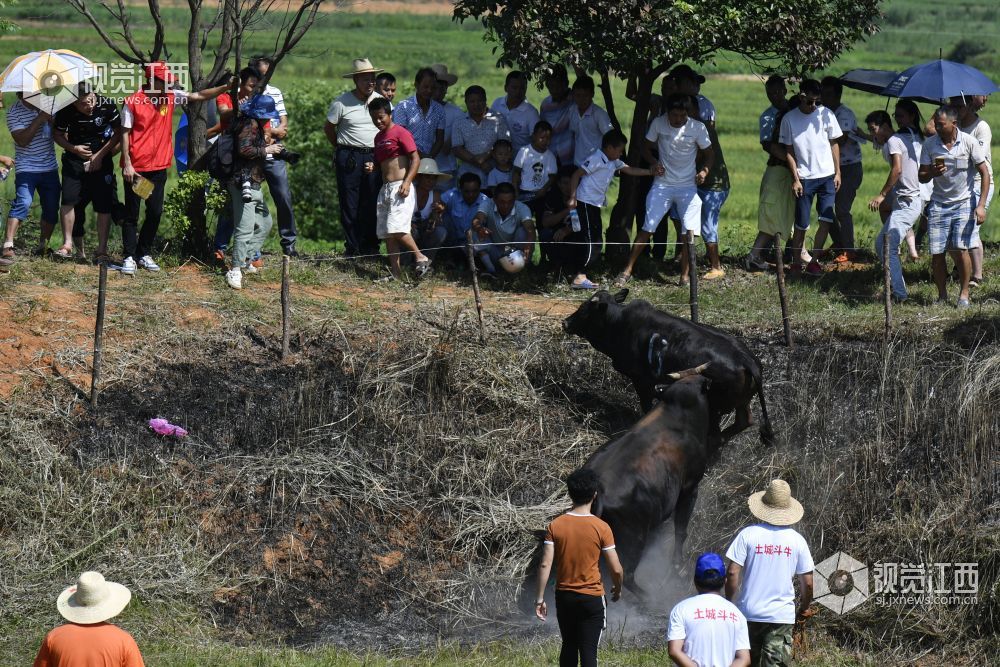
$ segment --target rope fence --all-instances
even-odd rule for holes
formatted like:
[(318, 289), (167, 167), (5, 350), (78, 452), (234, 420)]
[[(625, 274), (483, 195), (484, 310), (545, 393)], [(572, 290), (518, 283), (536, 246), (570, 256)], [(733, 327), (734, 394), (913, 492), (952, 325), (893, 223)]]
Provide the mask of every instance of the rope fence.
[[(303, 265), (324, 262), (346, 262), (387, 257), (386, 253), (332, 257), (293, 258), (282, 255), (280, 296), (281, 320), (280, 360), (286, 363), (292, 359), (290, 347), (292, 324), (291, 264)], [(91, 409), (96, 409), (99, 401), (103, 347), (103, 334), (107, 296), (107, 281), (108, 265), (103, 263), (99, 267), (98, 289), (80, 290), (81, 294), (97, 295), (91, 385), (89, 399)], [(505, 246), (518, 245), (525, 242), (473, 242), (471, 229), (467, 234), (465, 244), (440, 247), (434, 250), (462, 250), (466, 256), (471, 277), (471, 287), (476, 308), (480, 343), (485, 342), (486, 332), (483, 300), (478, 277), (479, 272), (475, 260), (475, 248), (483, 246)], [(688, 308), (692, 322), (699, 322), (699, 287), (697, 257), (694, 234), (689, 230), (684, 241), (662, 244), (682, 247), (687, 259), (689, 296), (687, 302), (664, 302), (651, 304), (661, 308)], [(789, 349), (794, 347), (792, 324), (793, 315), (790, 308), (785, 279), (786, 275), (782, 249), (783, 238), (780, 233), (775, 235), (775, 282), (780, 308), (784, 343)], [(889, 263), (890, 243), (884, 242), (882, 256), (883, 300), (885, 315), (884, 335), (888, 340), (892, 331), (892, 305)], [(631, 246), (632, 242), (604, 242), (605, 246)], [(579, 303), (579, 298), (550, 297), (561, 301)], [(564, 242), (565, 245), (591, 245), (585, 242)], [(412, 251), (404, 251), (395, 255), (413, 255)], [(867, 298), (871, 295), (852, 295)]]

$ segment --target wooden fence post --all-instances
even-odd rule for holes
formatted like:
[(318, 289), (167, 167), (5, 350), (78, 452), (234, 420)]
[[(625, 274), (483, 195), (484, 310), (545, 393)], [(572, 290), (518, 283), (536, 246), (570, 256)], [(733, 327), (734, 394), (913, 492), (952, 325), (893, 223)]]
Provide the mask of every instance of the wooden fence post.
[(282, 256), (282, 279), (280, 296), (282, 312), (282, 335), (281, 358), (282, 362), (287, 361), (290, 355), (290, 258), (287, 254)]
[(473, 291), (476, 305), (480, 332), (480, 342), (485, 343), (485, 331), (483, 313), (483, 308), (478, 280), (478, 276), (475, 261), (473, 248), (472, 233), (471, 229), (466, 232), (467, 241), (466, 250), (469, 266), (472, 278)]
[(686, 252), (688, 253), (689, 267), (689, 276), (690, 295), (689, 300), (691, 316), (691, 321), (697, 323), (699, 319), (698, 294), (698, 277), (696, 261), (696, 254), (693, 231), (688, 230), (686, 234)]
[(891, 274), (889, 262), (890, 252), (889, 233), (883, 234), (883, 250), (882, 254), (884, 287), (885, 334), (887, 339), (891, 334), (892, 322)]
[(106, 302), (107, 266), (103, 261), (99, 266), (99, 278), (98, 299), (93, 353), (90, 403), (91, 409), (96, 409), (99, 395), (99, 386), (101, 378), (103, 331)]
[(774, 240), (774, 249), (776, 260), (777, 283), (782, 316), (782, 321), (785, 341), (787, 348), (793, 348), (794, 346), (790, 323), (790, 316), (785, 281), (783, 257), (784, 250), (782, 246), (782, 237), (780, 233), (776, 233)]

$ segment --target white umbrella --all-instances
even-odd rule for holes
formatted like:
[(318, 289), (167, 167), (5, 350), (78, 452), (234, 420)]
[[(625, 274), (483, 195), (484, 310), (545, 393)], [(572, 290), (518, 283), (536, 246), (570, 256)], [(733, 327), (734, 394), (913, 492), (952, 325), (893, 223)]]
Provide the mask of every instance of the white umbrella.
[(74, 102), (78, 96), (78, 84), (82, 81), (96, 77), (98, 68), (91, 61), (75, 52), (63, 49), (28, 53), (13, 60), (0, 75), (0, 92), (21, 92), (24, 99), (42, 111), (52, 114)]

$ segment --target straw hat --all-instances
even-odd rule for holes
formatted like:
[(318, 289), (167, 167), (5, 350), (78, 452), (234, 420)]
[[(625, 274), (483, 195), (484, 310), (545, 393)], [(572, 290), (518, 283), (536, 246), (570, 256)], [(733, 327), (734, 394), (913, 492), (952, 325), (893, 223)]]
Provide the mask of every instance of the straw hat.
[(119, 614), (127, 605), (131, 598), (131, 592), (123, 585), (107, 581), (100, 572), (89, 571), (81, 574), (76, 585), (69, 587), (60, 594), (57, 600), (57, 610), (69, 622), (80, 624), (93, 624), (105, 621)]
[(436, 79), (449, 85), (454, 85), (458, 80), (457, 75), (448, 72), (448, 67), (444, 64), (436, 63), (429, 66), (435, 73)]
[(775, 479), (769, 483), (766, 490), (752, 494), (748, 499), (748, 505), (751, 512), (754, 516), (767, 523), (778, 526), (783, 526), (795, 524), (802, 518), (804, 511), (801, 503), (792, 497), (788, 483), (780, 479)]
[(384, 71), (383, 69), (374, 67), (368, 58), (361, 58), (359, 59), (354, 59), (352, 64), (353, 68), (352, 72), (343, 75), (343, 78), (352, 78), (357, 75), (369, 73), (379, 73)]
[(418, 168), (417, 175), (426, 175), (435, 176), (438, 181), (444, 181), (453, 177), (448, 174), (440, 172), (436, 161), (432, 158), (421, 158)]

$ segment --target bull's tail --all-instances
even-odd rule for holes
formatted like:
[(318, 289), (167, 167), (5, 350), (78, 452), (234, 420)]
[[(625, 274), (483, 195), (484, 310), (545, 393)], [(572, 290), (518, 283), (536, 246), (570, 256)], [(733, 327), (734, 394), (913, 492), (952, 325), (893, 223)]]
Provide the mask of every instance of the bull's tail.
[(775, 436), (767, 411), (764, 391), (764, 387), (762, 379), (758, 379), (757, 384), (757, 394), (759, 399), (761, 410), (761, 423), (759, 431), (761, 442), (767, 446), (773, 446)]

